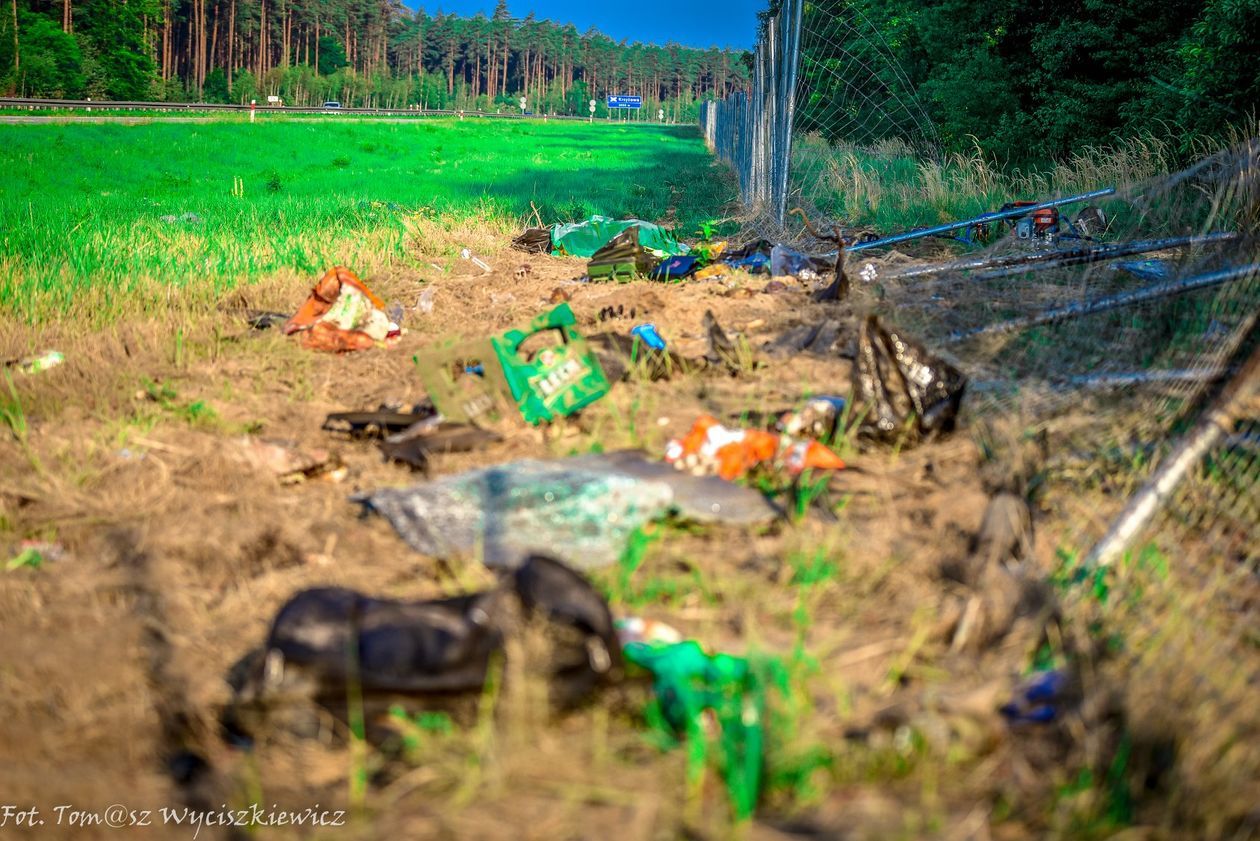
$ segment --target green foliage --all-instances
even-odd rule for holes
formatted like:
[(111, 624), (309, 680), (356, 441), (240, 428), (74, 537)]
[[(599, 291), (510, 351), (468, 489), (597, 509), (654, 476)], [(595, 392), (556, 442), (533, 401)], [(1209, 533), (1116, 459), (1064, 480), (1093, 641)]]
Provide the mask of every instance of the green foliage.
[(318, 72), (322, 75), (330, 75), (338, 70), (348, 66), (345, 50), (340, 41), (330, 36), (323, 36), (319, 39), (318, 50)]
[(25, 14), (21, 19), (22, 58), (20, 70), (17, 74), (17, 89), (26, 95), (35, 97), (76, 98), (82, 95), (86, 80), (83, 73), (83, 58), (78, 42), (44, 15)]
[(241, 71), (233, 77), (231, 89), (231, 98), (233, 102), (240, 104), (247, 104), (258, 96), (257, 82), (253, 74), (248, 71)]
[(1204, 10), (1177, 47), (1176, 54), (1179, 78), (1175, 85), (1180, 101), (1175, 109), (1180, 124), (1212, 131), (1253, 115), (1260, 100), (1260, 74), (1256, 70), (1260, 57), (1260, 0), (1207, 0)]
[(100, 83), (107, 97), (117, 100), (143, 100), (149, 97), (157, 70), (146, 35), (146, 19), (155, 20), (162, 16), (157, 0), (136, 0), (121, 4), (106, 0), (82, 0), (76, 10), (80, 22), (78, 30), (95, 51)]
[(218, 103), (225, 104), (231, 102), (231, 92), (228, 85), (226, 74), (222, 67), (216, 67), (207, 74), (203, 87), (202, 99), (208, 103)]
[[(835, 37), (809, 40), (809, 66), (833, 69), (833, 73), (812, 72), (813, 97), (799, 104), (799, 125), (831, 133), (831, 139), (865, 143), (893, 137), (914, 142), (925, 138), (922, 127), (884, 114), (882, 97), (841, 97), (838, 87), (850, 83), (915, 91), (931, 118), (947, 151), (969, 151), (976, 143), (988, 155), (1004, 163), (1037, 164), (1064, 157), (1087, 146), (1109, 146), (1138, 134), (1161, 130), (1187, 153), (1198, 135), (1217, 134), (1246, 119), (1260, 97), (1260, 0), (1169, 0), (1155, 5), (1141, 0), (994, 0), (982, 4), (959, 0), (847, 0), (808, 6), (806, 16), (834, 15), (853, 24)], [(852, 138), (853, 125), (869, 127), (876, 136)], [(853, 77), (854, 66), (866, 67), (872, 78)], [(906, 85), (898, 85), (897, 70), (906, 73)], [(891, 50), (892, 63), (876, 48)]]
[[(534, 113), (587, 115), (589, 98), (600, 100), (597, 117), (608, 117), (602, 98), (609, 93), (642, 94), (645, 106), (633, 119), (654, 121), (658, 106), (675, 122), (694, 121), (698, 99), (714, 91), (721, 96), (746, 84), (746, 71), (730, 50), (619, 44), (595, 30), (580, 34), (575, 27), (529, 18), (519, 22), (501, 2), (492, 19), (414, 12), (402, 4), (360, 0), (290, 0), (277, 10), (255, 0), (200, 8), (213, 20), (215, 36), (208, 37), (193, 0), (74, 0), (74, 35), (61, 32), (61, 6), (40, 0), (14, 0), (21, 15), (21, 73), (17, 69), (12, 16), (0, 15), (0, 91), (116, 99), (149, 99), (243, 103), (276, 93), (289, 105), (313, 105), (335, 98), (348, 106), (508, 111), (518, 109), (517, 98), (524, 92)], [(197, 68), (212, 68), (198, 85)], [(233, 46), (225, 35), (234, 23)]]

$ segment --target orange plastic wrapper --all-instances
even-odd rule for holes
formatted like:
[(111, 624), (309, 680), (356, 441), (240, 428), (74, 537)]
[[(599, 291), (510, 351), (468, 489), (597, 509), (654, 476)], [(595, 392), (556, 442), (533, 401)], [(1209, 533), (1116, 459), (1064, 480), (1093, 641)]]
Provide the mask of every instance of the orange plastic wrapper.
[(335, 266), (322, 276), (298, 311), (282, 328), (287, 336), (301, 331), (303, 347), (314, 350), (341, 352), (369, 349), (400, 334), (398, 327), (392, 323), (384, 312), (384, 303), (370, 291), (354, 272), (343, 266)]
[(728, 481), (739, 478), (758, 465), (766, 463), (785, 468), (789, 473), (798, 474), (807, 469), (842, 469), (845, 463), (832, 451), (816, 441), (797, 442), (786, 436), (763, 430), (748, 430), (725, 427), (711, 415), (701, 415), (683, 438), (669, 441), (664, 459), (679, 469), (699, 474), (715, 474)]

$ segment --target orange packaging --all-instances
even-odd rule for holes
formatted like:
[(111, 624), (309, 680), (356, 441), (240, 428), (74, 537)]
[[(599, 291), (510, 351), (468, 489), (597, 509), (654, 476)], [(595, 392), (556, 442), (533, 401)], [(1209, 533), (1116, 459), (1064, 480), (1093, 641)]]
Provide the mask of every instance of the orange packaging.
[(354, 272), (343, 266), (335, 266), (322, 276), (298, 311), (282, 328), (286, 336), (301, 331), (303, 347), (315, 350), (342, 352), (367, 349), (400, 335), (400, 330), (384, 312), (384, 303), (367, 288)]
[(796, 475), (806, 469), (842, 469), (845, 463), (832, 451), (818, 442), (797, 442), (785, 436), (762, 430), (733, 429), (724, 426), (713, 416), (701, 415), (684, 437), (669, 441), (664, 459), (679, 469), (702, 475), (715, 473), (723, 479), (732, 480), (740, 477), (759, 464), (771, 463), (785, 468)]

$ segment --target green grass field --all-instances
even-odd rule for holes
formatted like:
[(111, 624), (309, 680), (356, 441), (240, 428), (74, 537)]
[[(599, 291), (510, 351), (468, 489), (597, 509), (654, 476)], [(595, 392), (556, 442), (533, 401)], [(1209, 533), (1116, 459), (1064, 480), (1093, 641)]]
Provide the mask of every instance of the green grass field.
[(29, 321), (64, 310), (88, 289), (125, 293), (149, 285), (174, 285), (216, 291), (287, 268), (308, 275), (336, 262), (360, 266), (407, 261), (409, 235), (417, 221), (443, 219), (445, 224), (492, 222), (506, 233), (532, 215), (531, 202), (545, 222), (579, 219), (594, 213), (670, 221), (685, 235), (733, 196), (733, 188), (718, 175), (694, 128), (571, 123), (465, 121), (442, 119), (406, 124), (341, 123), (65, 124), (0, 126), (0, 167), (7, 175), (0, 201), (1, 308)]

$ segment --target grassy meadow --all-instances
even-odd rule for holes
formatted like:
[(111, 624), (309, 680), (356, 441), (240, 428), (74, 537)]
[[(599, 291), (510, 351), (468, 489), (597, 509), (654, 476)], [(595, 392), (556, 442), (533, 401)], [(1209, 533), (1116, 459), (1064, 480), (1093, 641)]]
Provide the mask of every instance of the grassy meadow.
[(172, 285), (210, 294), (287, 269), (308, 276), (335, 262), (366, 269), (406, 260), (427, 225), (485, 224), (506, 237), (536, 210), (544, 222), (581, 219), (593, 213), (634, 216), (677, 225), (685, 234), (731, 197), (725, 181), (709, 173), (713, 164), (694, 129), (682, 127), (441, 119), (410, 123), (289, 121), (185, 123), (0, 125), (0, 167), (7, 175), (0, 197), (0, 308), (30, 322), (89, 301), (94, 312), (110, 309), (121, 293), (160, 295)]

